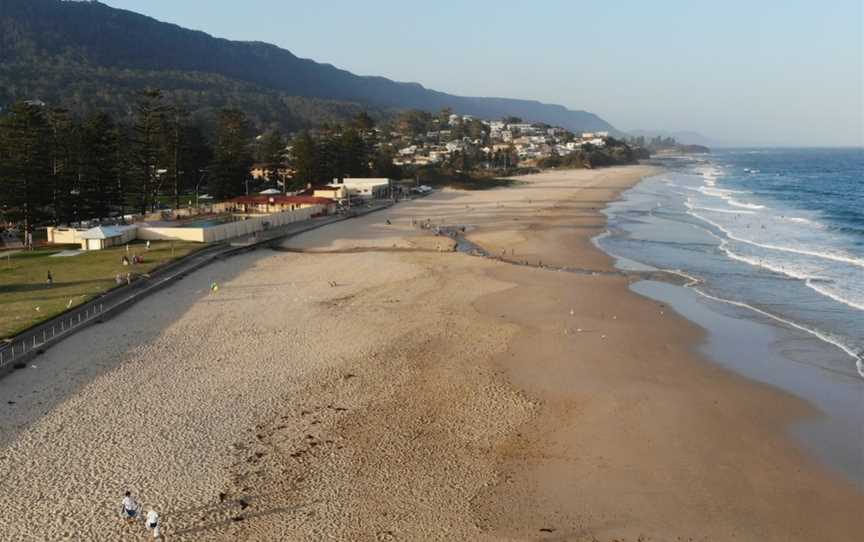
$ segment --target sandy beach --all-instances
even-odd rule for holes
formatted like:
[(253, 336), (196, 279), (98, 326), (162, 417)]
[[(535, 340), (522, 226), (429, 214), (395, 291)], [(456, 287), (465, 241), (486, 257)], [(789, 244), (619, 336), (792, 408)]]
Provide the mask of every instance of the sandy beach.
[[(521, 178), (510, 188), (471, 192), (449, 190), (295, 237), (278, 250), (260, 251), (222, 261), (188, 276), (114, 319), (79, 333), (0, 382), (0, 540), (144, 540), (143, 524), (127, 526), (118, 518), (123, 490), (130, 489), (146, 510), (154, 506), (163, 518), (166, 541), (305, 540), (860, 541), (864, 494), (804, 453), (786, 434), (788, 424), (820, 414), (804, 401), (723, 370), (697, 353), (705, 332), (662, 305), (627, 290), (634, 277), (605, 274), (614, 263), (590, 241), (604, 230), (603, 205), (655, 169), (636, 166), (598, 170), (556, 171)], [(468, 238), (503, 261), (454, 253), (452, 241), (416, 226), (426, 224), (468, 226)], [(536, 267), (540, 264), (590, 271), (574, 274)]]

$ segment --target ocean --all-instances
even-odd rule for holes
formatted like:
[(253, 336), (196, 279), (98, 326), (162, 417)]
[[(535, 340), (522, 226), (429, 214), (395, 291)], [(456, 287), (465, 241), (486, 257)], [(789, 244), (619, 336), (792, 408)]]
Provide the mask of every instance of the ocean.
[(636, 292), (670, 303), (716, 336), (709, 354), (735, 371), (806, 398), (822, 412), (824, 417), (792, 429), (814, 452), (864, 486), (864, 253), (864, 149), (729, 149), (702, 155), (662, 158), (666, 172), (644, 180), (607, 208), (608, 232), (595, 240), (601, 248), (617, 258), (619, 268), (669, 271), (685, 279), (689, 300), (672, 293), (674, 287), (657, 284), (634, 285)]
[(743, 149), (717, 152), (713, 154), (663, 160), (670, 172), (644, 181), (607, 209), (611, 234), (599, 242), (610, 253), (651, 267), (677, 271), (694, 281), (691, 287), (703, 295), (741, 306), (813, 335), (843, 351), (847, 356), (801, 360), (837, 372), (864, 377), (864, 219), (864, 149)]

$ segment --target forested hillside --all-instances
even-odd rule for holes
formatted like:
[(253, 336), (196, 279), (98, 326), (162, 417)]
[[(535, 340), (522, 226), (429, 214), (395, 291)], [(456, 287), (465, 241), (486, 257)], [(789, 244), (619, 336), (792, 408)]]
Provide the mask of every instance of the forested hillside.
[(147, 87), (156, 87), (197, 115), (213, 118), (213, 112), (221, 107), (242, 105), (254, 121), (290, 129), (352, 116), (363, 108), (375, 116), (394, 109), (420, 109), (434, 112), (445, 108), (490, 119), (513, 115), (532, 121), (561, 126), (574, 131), (615, 130), (610, 125), (592, 113), (524, 100), (460, 97), (430, 90), (416, 83), (400, 83), (379, 77), (361, 77), (328, 65), (296, 57), (291, 52), (265, 43), (229, 41), (95, 2), (65, 2), (58, 0), (0, 0), (0, 103), (8, 105), (19, 99), (38, 99), (75, 109), (109, 108), (120, 114), (131, 102), (129, 96)]

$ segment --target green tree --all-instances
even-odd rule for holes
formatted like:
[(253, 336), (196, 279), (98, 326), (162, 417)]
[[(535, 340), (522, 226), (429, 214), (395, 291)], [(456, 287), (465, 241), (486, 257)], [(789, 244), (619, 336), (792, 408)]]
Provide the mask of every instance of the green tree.
[(381, 177), (391, 179), (402, 179), (404, 173), (401, 167), (393, 163), (394, 155), (391, 149), (382, 149), (373, 156), (370, 174), (374, 177)]
[(219, 199), (227, 199), (244, 193), (248, 184), (253, 158), (249, 142), (249, 135), (250, 129), (248, 121), (244, 113), (236, 109), (224, 109), (219, 114), (213, 162), (210, 169), (210, 178), (209, 187), (213, 195)]
[(87, 117), (81, 127), (79, 162), (80, 196), (85, 218), (105, 218), (122, 205), (123, 196), (118, 181), (120, 164), (118, 163), (119, 131), (112, 118), (107, 113), (99, 112)]
[(165, 131), (165, 117), (168, 109), (164, 103), (162, 92), (157, 89), (148, 89), (141, 92), (135, 109), (136, 119), (133, 131), (133, 141), (131, 157), (134, 163), (134, 183), (129, 187), (130, 191), (128, 195), (134, 205), (142, 214), (154, 208), (159, 188), (159, 162), (164, 153)]
[(179, 191), (182, 192), (194, 189), (206, 176), (207, 169), (213, 160), (214, 151), (207, 139), (202, 128), (198, 125), (190, 124), (185, 129), (184, 141), (185, 147), (180, 160), (180, 176), (181, 180)]
[(477, 140), (484, 141), (487, 137), (490, 131), (489, 126), (485, 125), (481, 120), (474, 119), (465, 127), (466, 135), (473, 140)]
[(171, 192), (174, 198), (174, 208), (180, 207), (180, 197), (183, 186), (184, 174), (183, 165), (188, 148), (187, 135), (189, 120), (188, 112), (180, 106), (176, 105), (166, 110), (164, 120), (163, 161), (166, 167), (166, 181), (171, 188)]
[(373, 130), (375, 126), (375, 122), (372, 118), (366, 111), (362, 111), (355, 116), (352, 122), (352, 127), (361, 132), (368, 132)]
[(410, 137), (415, 137), (419, 135), (424, 134), (430, 130), (432, 123), (432, 115), (424, 111), (416, 110), (410, 110), (402, 113), (397, 117), (396, 122), (397, 130), (404, 135)]
[(51, 149), (51, 130), (42, 107), (21, 103), (17, 103), (0, 121), (0, 206), (9, 219), (22, 222), (25, 233), (25, 239), (28, 243), (36, 223), (47, 215), (46, 207), (51, 201), (51, 190), (50, 179), (52, 170)]
[(369, 160), (367, 152), (366, 143), (357, 131), (353, 129), (349, 129), (342, 133), (341, 136), (333, 140), (332, 144), (334, 145), (333, 153), (336, 157), (333, 177), (341, 179), (346, 176), (353, 177), (363, 177), (368, 175), (369, 171)]
[(322, 173), (319, 155), (318, 144), (308, 131), (304, 131), (294, 139), (291, 154), (294, 172), (295, 187), (302, 186), (308, 183), (317, 183)]
[(48, 111), (47, 116), (51, 132), (51, 205), (54, 224), (74, 222), (80, 220), (81, 199), (77, 164), (78, 160), (80, 126), (72, 118), (68, 110), (61, 108), (56, 108)]
[(282, 183), (286, 187), (285, 180), (279, 175), (285, 166), (285, 161), (286, 143), (283, 134), (278, 129), (271, 130), (263, 134), (258, 142), (257, 152), (257, 160), (263, 166), (268, 182)]

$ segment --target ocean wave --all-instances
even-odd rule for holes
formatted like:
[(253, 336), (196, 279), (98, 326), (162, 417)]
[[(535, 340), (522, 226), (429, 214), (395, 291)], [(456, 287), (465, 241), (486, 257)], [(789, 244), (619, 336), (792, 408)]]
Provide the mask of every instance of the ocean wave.
[(711, 236), (719, 241), (718, 249), (731, 259), (756, 267), (766, 269), (774, 273), (787, 276), (793, 279), (803, 281), (807, 287), (822, 295), (856, 310), (864, 311), (864, 301), (853, 299), (836, 292), (826, 285), (837, 284), (834, 280), (793, 268), (789, 265), (779, 265), (768, 261), (764, 258), (760, 258), (739, 254), (729, 248), (728, 240), (709, 232)]
[(748, 215), (757, 214), (753, 211), (745, 210), (740, 210), (724, 209), (707, 207), (695, 205), (692, 201), (688, 199), (684, 204), (689, 209), (720, 213), (726, 214), (743, 215)]
[(851, 300), (839, 294), (824, 286), (819, 281), (808, 280), (804, 283), (810, 288), (822, 295), (842, 304), (861, 311), (864, 311), (864, 302)]
[(829, 280), (822, 277), (814, 276), (799, 270), (791, 269), (786, 266), (780, 266), (770, 263), (763, 259), (739, 254), (728, 248), (728, 244), (724, 239), (719, 248), (731, 259), (757, 267), (765, 269), (777, 274), (785, 275), (791, 278), (804, 281), (815, 280)]
[(842, 294), (832, 290), (830, 286), (836, 284), (835, 281), (824, 277), (813, 275), (800, 270), (792, 269), (787, 266), (779, 266), (762, 259), (745, 256), (736, 253), (725, 246), (721, 245), (720, 249), (731, 259), (757, 267), (765, 269), (777, 274), (784, 275), (793, 279), (801, 281), (809, 288), (821, 295), (854, 309), (864, 311), (864, 302), (852, 299)]
[(856, 369), (860, 376), (864, 379), (864, 357), (851, 346), (846, 344), (839, 338), (831, 334), (782, 317), (767, 311), (746, 303), (723, 298), (710, 294), (696, 287), (704, 281), (677, 269), (675, 270), (663, 270), (672, 274), (677, 275), (689, 281), (685, 287), (708, 299), (749, 310), (809, 334), (840, 349), (856, 361)]
[(726, 198), (732, 194), (752, 194), (752, 192), (743, 190), (736, 190), (702, 186), (697, 188), (687, 188), (689, 189), (706, 195), (715, 197)]
[(792, 253), (852, 265), (858, 267), (864, 268), (864, 259), (854, 257), (847, 254), (831, 252), (822, 252), (767, 243), (762, 243), (736, 235), (716, 222), (692, 210), (688, 210), (688, 214), (706, 222), (723, 232), (727, 237), (735, 241), (766, 249)]
[(747, 203), (738, 201), (732, 198), (726, 198), (727, 202), (731, 205), (737, 207), (746, 209), (757, 210), (765, 209), (766, 207), (762, 205)]

